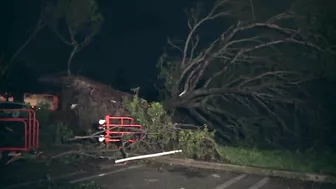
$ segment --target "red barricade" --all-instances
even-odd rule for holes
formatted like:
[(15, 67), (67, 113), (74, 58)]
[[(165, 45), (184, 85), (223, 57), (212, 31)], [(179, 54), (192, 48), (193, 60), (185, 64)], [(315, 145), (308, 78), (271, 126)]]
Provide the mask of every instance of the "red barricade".
[(126, 141), (132, 143), (133, 143), (142, 138), (144, 135), (142, 126), (137, 124), (134, 124), (134, 119), (131, 117), (117, 117), (106, 115), (108, 116), (105, 116), (106, 125), (105, 142), (108, 143), (113, 142), (117, 142), (121, 141), (122, 136), (127, 135), (133, 135), (130, 140)]
[[(6, 127), (7, 130), (11, 131), (13, 129), (17, 129), (19, 128), (16, 128), (22, 126), (18, 124), (22, 123), (24, 128), (24, 132), (22, 133), (17, 133), (13, 130), (14, 137), (19, 137), (23, 136), (23, 144), (21, 145), (14, 144), (10, 144), (7, 146), (1, 146), (0, 148), (0, 152), (3, 151), (28, 151), (39, 148), (39, 123), (36, 118), (36, 114), (34, 110), (30, 109), (0, 109), (0, 112), (5, 112), (9, 114), (17, 113), (22, 116), (15, 117), (15, 118), (10, 116), (3, 118), (5, 117), (0, 117), (1, 129), (2, 129), (6, 130), (2, 127)], [(6, 124), (15, 124), (15, 125), (12, 129), (7, 127)], [(14, 139), (13, 140), (17, 139), (10, 136), (7, 137)], [(1, 139), (4, 140), (6, 139)]]

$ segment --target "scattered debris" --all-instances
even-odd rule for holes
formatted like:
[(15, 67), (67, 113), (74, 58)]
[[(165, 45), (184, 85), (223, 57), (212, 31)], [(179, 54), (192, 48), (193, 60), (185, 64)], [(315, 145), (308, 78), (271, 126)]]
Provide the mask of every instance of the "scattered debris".
[(150, 183), (157, 182), (158, 182), (158, 179), (145, 179), (145, 181)]
[(62, 107), (69, 107), (65, 111), (69, 111), (69, 114), (74, 114), (77, 121), (77, 125), (80, 127), (79, 130), (88, 132), (97, 121), (106, 115), (121, 116), (130, 116), (123, 106), (122, 101), (124, 97), (133, 98), (132, 94), (114, 89), (108, 85), (98, 82), (82, 76), (46, 76), (40, 78), (40, 81), (44, 83), (53, 84), (60, 86), (62, 86), (63, 90), (60, 98), (62, 98)]
[(219, 178), (220, 178), (220, 175), (218, 174), (212, 174), (212, 177)]

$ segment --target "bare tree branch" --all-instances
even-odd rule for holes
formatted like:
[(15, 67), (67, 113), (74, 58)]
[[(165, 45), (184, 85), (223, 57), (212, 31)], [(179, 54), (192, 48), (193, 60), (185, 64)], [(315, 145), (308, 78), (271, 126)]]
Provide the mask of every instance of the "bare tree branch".
[(181, 67), (184, 67), (188, 58), (188, 52), (189, 48), (193, 48), (194, 47), (190, 47), (192, 38), (194, 35), (196, 31), (201, 25), (210, 20), (213, 20), (219, 17), (226, 15), (230, 15), (230, 13), (226, 12), (222, 12), (216, 13), (221, 7), (224, 3), (228, 2), (230, 0), (224, 0), (217, 3), (216, 3), (208, 15), (198, 21), (198, 19), (195, 14), (191, 14), (191, 18), (194, 22), (194, 25), (192, 25), (190, 20), (188, 21), (188, 25), (190, 29), (190, 31), (187, 37), (184, 47), (182, 59), (181, 63)]
[[(51, 29), (60, 40), (67, 45), (72, 47), (72, 50), (69, 56), (67, 63), (67, 71), (68, 75), (71, 75), (71, 66), (74, 56), (81, 50), (89, 44), (94, 36), (98, 33), (100, 28), (103, 21), (103, 18), (98, 9), (96, 2), (91, 0), (87, 1), (83, 1), (78, 10), (78, 1), (71, 1), (64, 4), (61, 2), (57, 2), (54, 4), (50, 4), (48, 8), (50, 9), (49, 11), (51, 12), (50, 19), (52, 25)], [(61, 22), (67, 29), (68, 37), (63, 36), (58, 30), (58, 26)], [(79, 40), (80, 37), (86, 38), (80, 41)], [(77, 14), (73, 14), (74, 10)]]
[[(287, 27), (281, 21), (295, 18), (295, 14), (291, 12), (281, 13), (270, 18), (264, 22), (260, 22), (254, 19), (247, 22), (237, 20), (235, 24), (230, 26), (218, 35), (216, 39), (208, 43), (203, 43), (199, 29), (206, 24), (212, 23), (216, 20), (221, 21), (221, 19), (234, 17), (233, 12), (223, 8), (232, 7), (229, 0), (223, 0), (216, 3), (207, 15), (200, 19), (201, 11), (193, 9), (187, 24), (190, 30), (186, 38), (182, 48), (175, 44), (170, 43), (172, 47), (179, 50), (182, 54), (181, 62), (174, 64), (174, 74), (170, 73), (169, 81), (175, 85), (170, 85), (171, 97), (174, 101), (171, 105), (187, 108), (200, 121), (207, 124), (217, 123), (228, 129), (232, 126), (238, 131), (242, 131), (237, 115), (224, 105), (233, 104), (250, 111), (254, 116), (270, 117), (281, 126), (283, 131), (290, 132), (290, 130), (281, 116), (276, 113), (284, 106), (295, 104), (304, 104), (305, 101), (294, 94), (301, 88), (301, 84), (310, 80), (314, 79), (314, 70), (310, 73), (292, 69), (287, 66), (284, 61), (290, 61), (290, 57), (284, 53), (288, 48), (294, 48), (302, 50), (308, 49), (320, 53), (332, 53), (331, 48), (317, 45), (305, 38), (299, 28)], [(167, 79), (171, 69), (167, 64), (162, 64), (161, 69), (167, 69), (165, 73)], [(250, 4), (254, 18), (256, 13), (252, 4)]]

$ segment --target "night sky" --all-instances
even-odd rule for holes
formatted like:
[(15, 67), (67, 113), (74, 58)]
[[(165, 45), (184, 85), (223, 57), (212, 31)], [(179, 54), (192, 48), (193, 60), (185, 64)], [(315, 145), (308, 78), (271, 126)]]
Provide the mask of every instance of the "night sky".
[[(98, 0), (99, 7), (104, 18), (104, 22), (101, 31), (88, 46), (76, 55), (72, 64), (72, 72), (75, 74), (80, 74), (105, 83), (120, 90), (129, 91), (130, 88), (140, 87), (142, 94), (151, 98), (155, 94), (155, 90), (153, 86), (157, 75), (156, 64), (168, 37), (184, 39), (187, 33), (186, 17), (185, 10), (192, 7), (197, 0), (132, 0), (126, 1), (104, 0)], [(72, 48), (66, 45), (46, 26), (34, 39), (29, 45), (16, 59), (17, 71), (19, 70), (21, 77), (14, 79), (21, 83), (22, 76), (26, 82), (30, 78), (30, 82), (25, 90), (31, 89), (29, 86), (39, 75), (52, 74), (66, 71), (66, 63)], [(28, 37), (37, 22), (43, 0), (36, 0), (32, 1), (22, 0), (1, 1), (2, 36), (1, 50), (8, 60), (13, 53)], [(269, 3), (268, 7), (276, 9), (283, 8), (287, 0), (280, 3), (272, 4), (280, 1), (266, 1)], [(211, 5), (214, 0), (207, 0), (205, 5)], [(259, 12), (269, 11), (270, 9), (264, 10), (260, 9)]]
[[(104, 17), (104, 22), (101, 31), (88, 46), (76, 55), (73, 61), (72, 70), (74, 74), (78, 73), (111, 85), (113, 87), (126, 91), (132, 88), (140, 86), (148, 95), (152, 95), (154, 90), (153, 85), (156, 78), (156, 68), (155, 66), (165, 44), (168, 36), (181, 36), (185, 35), (187, 31), (184, 10), (192, 5), (193, 0), (185, 0), (181, 1), (177, 0), (170, 1), (154, 0), (137, 0), (123, 1), (102, 0), (98, 1), (100, 10)], [(47, 26), (43, 31), (39, 33), (36, 37), (20, 55), (16, 60), (17, 64), (25, 66), (29, 73), (25, 80), (29, 77), (34, 79), (40, 75), (58, 73), (66, 70), (66, 63), (72, 47), (67, 46), (58, 39)], [(1, 7), (2, 17), (2, 37), (6, 46), (2, 46), (2, 54), (9, 56), (23, 43), (31, 32), (37, 21), (40, 11), (41, 5), (41, 1), (11, 0), (13, 1), (2, 2)]]
[[(72, 63), (72, 74), (79, 74), (110, 85), (115, 88), (125, 91), (139, 86), (143, 95), (151, 98), (156, 95), (153, 85), (157, 76), (156, 64), (168, 37), (185, 39), (188, 31), (185, 10), (191, 8), (198, 1), (194, 0), (131, 0), (127, 1), (105, 0), (98, 0), (99, 8), (104, 18), (104, 22), (100, 32), (91, 43), (76, 55)], [(45, 27), (15, 60), (16, 67), (14, 75), (18, 75), (22, 77), (15, 77), (16, 83), (21, 83), (23, 80), (30, 83), (25, 84), (25, 90), (32, 90), (30, 86), (39, 75), (53, 74), (66, 71), (66, 63), (72, 49), (61, 41), (49, 28)], [(1, 47), (0, 52), (8, 60), (24, 41), (28, 38), (35, 26), (44, 0), (29, 1), (25, 0), (11, 0), (9, 1), (1, 1)], [(255, 6), (256, 11), (259, 15), (268, 12), (274, 14), (285, 11), (289, 4), (290, 0), (257, 0)], [(218, 27), (228, 27), (223, 23), (219, 23), (208, 29), (209, 33), (221, 31)], [(215, 0), (207, 0), (204, 6), (211, 5)], [(248, 15), (250, 10), (246, 10)]]

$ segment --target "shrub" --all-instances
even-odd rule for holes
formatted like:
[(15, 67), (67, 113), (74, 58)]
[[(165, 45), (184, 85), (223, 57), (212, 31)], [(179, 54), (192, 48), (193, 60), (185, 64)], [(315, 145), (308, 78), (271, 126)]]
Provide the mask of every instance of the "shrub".
[(48, 108), (50, 107), (47, 106), (39, 106), (39, 108), (37, 111), (37, 119), (39, 120), (40, 128), (40, 141), (41, 145), (48, 146), (53, 145), (57, 145), (61, 144), (70, 139), (74, 136), (73, 130), (66, 124), (64, 122), (58, 121), (55, 122), (52, 118), (54, 112), (49, 110)]
[(201, 128), (196, 126), (194, 130), (188, 129), (183, 129), (183, 125), (179, 124), (173, 123), (172, 116), (167, 113), (161, 103), (157, 102), (148, 103), (146, 100), (139, 98), (138, 93), (138, 89), (134, 89), (135, 94), (132, 99), (124, 98), (123, 101), (123, 105), (135, 120), (145, 128), (145, 137), (134, 146), (138, 146), (136, 150), (146, 150), (147, 152), (177, 149), (181, 149), (183, 151), (183, 155), (190, 158), (205, 159), (214, 158), (217, 153), (216, 146), (214, 139), (214, 132), (209, 132), (206, 125)]

